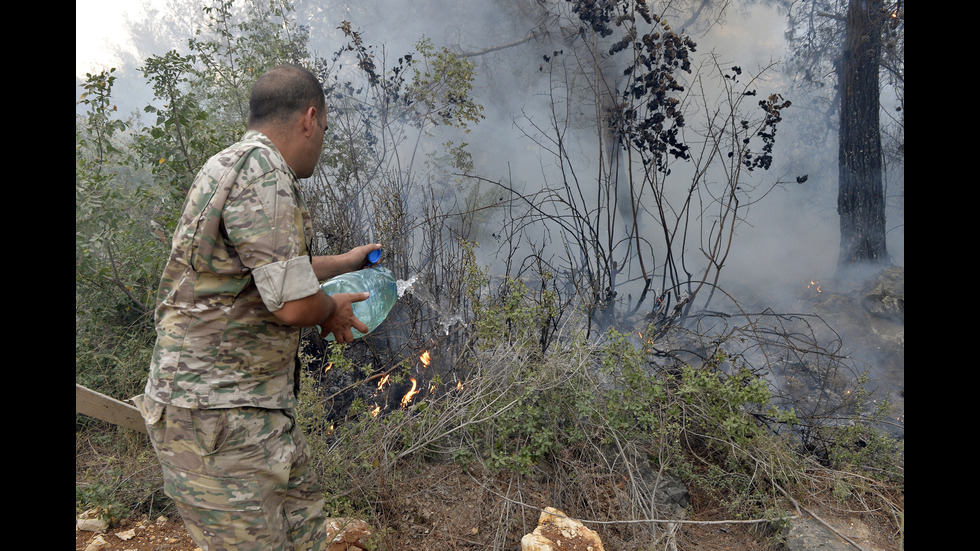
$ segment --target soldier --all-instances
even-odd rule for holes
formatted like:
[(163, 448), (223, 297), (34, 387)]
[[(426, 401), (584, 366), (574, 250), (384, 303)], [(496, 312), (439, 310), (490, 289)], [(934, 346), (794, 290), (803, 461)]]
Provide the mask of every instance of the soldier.
[(222, 549), (266, 551), (284, 549), (321, 549), (327, 545), (322, 495), (308, 468), (308, 446), (293, 413), (297, 400), (300, 328), (319, 325), (324, 336), (332, 332), (339, 343), (352, 341), (351, 327), (367, 333), (367, 327), (354, 316), (351, 303), (367, 298), (367, 293), (327, 295), (319, 290), (319, 281), (366, 266), (366, 255), (381, 246), (371, 243), (334, 256), (311, 256), (312, 223), (297, 182), (312, 175), (320, 155), (327, 125), (323, 89), (313, 74), (298, 66), (286, 65), (273, 68), (258, 79), (251, 92), (248, 130), (240, 141), (211, 158), (199, 172), (188, 193), (160, 285), (156, 315), (157, 337), (145, 392), (133, 400), (143, 414), (163, 471), (165, 493), (173, 499), (191, 535), (204, 551)]

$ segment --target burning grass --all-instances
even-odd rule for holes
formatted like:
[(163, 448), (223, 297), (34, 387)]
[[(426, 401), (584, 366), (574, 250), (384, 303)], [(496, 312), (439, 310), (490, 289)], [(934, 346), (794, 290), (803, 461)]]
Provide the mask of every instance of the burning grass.
[[(477, 526), (474, 534), (456, 532), (454, 536), (489, 549), (513, 548), (515, 539), (532, 530), (537, 511), (549, 505), (598, 524), (600, 535), (619, 549), (640, 549), (681, 537), (683, 524), (700, 515), (722, 523), (727, 519), (769, 526), (801, 514), (796, 494), (813, 495), (817, 485), (853, 506), (870, 499), (883, 504), (904, 489), (902, 470), (891, 462), (896, 452), (882, 443), (874, 470), (888, 462), (892, 478), (875, 482), (859, 464), (822, 465), (801, 444), (794, 410), (775, 407), (772, 384), (738, 356), (724, 353), (724, 342), (716, 339), (702, 363), (663, 361), (666, 355), (653, 343), (611, 331), (598, 343), (570, 333), (561, 335), (543, 352), (532, 331), (522, 337), (485, 341), (454, 360), (450, 369), (435, 364), (433, 354), (427, 351), (369, 385), (374, 397), (393, 392), (391, 399), (356, 401), (328, 432), (310, 426), (320, 472), (336, 513), (372, 518), (399, 531), (433, 523), (405, 521), (403, 492), (412, 486), (412, 473), (439, 467), (458, 471), (458, 480), (469, 477), (469, 491), (498, 500), (492, 509), (482, 511), (495, 521)], [(305, 381), (309, 399), (317, 400), (316, 382)], [(741, 331), (727, 337), (739, 341), (752, 331)], [(408, 386), (395, 387), (392, 381), (400, 378)], [(454, 384), (441, 382), (451, 372)], [(325, 417), (314, 412), (305, 421)], [(765, 541), (764, 530), (752, 537)], [(691, 531), (708, 529), (693, 523)], [(692, 488), (699, 502), (692, 506)]]

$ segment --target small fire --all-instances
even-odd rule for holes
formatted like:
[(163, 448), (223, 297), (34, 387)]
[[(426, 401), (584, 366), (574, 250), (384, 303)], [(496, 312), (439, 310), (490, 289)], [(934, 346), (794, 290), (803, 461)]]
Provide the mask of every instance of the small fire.
[(381, 411), (380, 405), (375, 405), (371, 412), (372, 417), (377, 417), (380, 413), (380, 409)]
[(328, 372), (331, 368), (332, 368), (333, 364), (331, 361), (324, 369), (324, 373)]
[(431, 359), (430, 355), (428, 351), (424, 351), (420, 356), (420, 361), (427, 367), (429, 366)]
[(390, 378), (390, 374), (385, 374), (380, 380), (377, 386), (377, 387), (379, 391), (383, 389), (384, 385), (388, 383)]
[(812, 278), (807, 286), (808, 289), (815, 289), (817, 293), (821, 293), (822, 292), (821, 287), (819, 282), (813, 279)]
[(463, 390), (464, 387), (463, 386), (462, 381), (458, 381), (456, 386), (456, 390)]
[(419, 392), (417, 389), (417, 382), (415, 378), (411, 378), (412, 385), (410, 390), (405, 394), (401, 400), (402, 407), (406, 407), (411, 402), (415, 395)]

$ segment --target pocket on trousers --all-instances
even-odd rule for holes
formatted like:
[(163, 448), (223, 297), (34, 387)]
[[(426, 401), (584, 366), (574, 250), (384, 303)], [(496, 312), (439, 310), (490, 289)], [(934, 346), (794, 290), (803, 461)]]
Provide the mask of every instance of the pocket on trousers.
[(228, 419), (228, 410), (222, 409), (192, 409), (186, 411), (190, 421), (190, 426), (193, 430), (193, 438), (198, 447), (199, 453), (203, 456), (211, 455), (217, 452), (222, 448), (229, 436)]
[(186, 471), (161, 462), (165, 494), (171, 499), (196, 508), (218, 511), (261, 511), (261, 495), (257, 481), (245, 478), (212, 476)]

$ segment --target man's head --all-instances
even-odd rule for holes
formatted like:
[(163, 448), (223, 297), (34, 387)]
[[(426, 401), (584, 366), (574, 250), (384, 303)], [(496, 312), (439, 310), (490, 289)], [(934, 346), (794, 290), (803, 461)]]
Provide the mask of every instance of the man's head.
[(262, 132), (274, 142), (289, 165), (300, 179), (311, 176), (321, 153), (326, 125), (325, 101), (322, 87), (314, 75), (304, 68), (294, 65), (281, 65), (271, 69), (260, 77), (253, 86), (249, 101), (250, 110), (247, 128)]
[(322, 87), (314, 75), (303, 67), (295, 65), (280, 65), (271, 69), (258, 78), (253, 86), (249, 100), (249, 115), (248, 124), (249, 128), (270, 125), (280, 125), (291, 121), (310, 107), (316, 108), (318, 112), (323, 113), (325, 104)]

